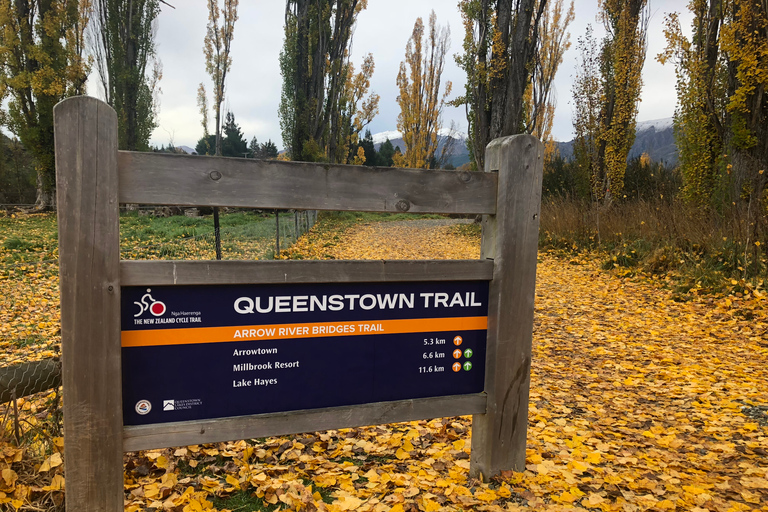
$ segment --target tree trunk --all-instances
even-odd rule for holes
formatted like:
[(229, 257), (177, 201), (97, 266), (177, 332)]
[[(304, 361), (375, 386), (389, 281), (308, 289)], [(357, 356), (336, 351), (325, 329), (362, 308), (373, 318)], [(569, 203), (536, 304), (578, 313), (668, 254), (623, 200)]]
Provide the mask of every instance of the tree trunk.
[(35, 204), (35, 210), (42, 211), (49, 211), (55, 209), (55, 191), (50, 188), (47, 184), (46, 173), (45, 169), (38, 169), (37, 174), (37, 192)]

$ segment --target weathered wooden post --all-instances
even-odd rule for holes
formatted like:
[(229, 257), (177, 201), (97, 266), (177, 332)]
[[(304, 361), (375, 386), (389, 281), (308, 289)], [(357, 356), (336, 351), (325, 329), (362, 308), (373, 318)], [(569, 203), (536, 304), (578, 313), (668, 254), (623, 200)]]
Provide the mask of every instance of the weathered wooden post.
[(119, 221), (117, 163), (117, 119), (115, 111), (105, 103), (89, 97), (73, 97), (60, 102), (54, 109), (61, 303), (63, 400), (66, 476), (66, 510), (85, 512), (123, 511), (123, 440), (120, 340)]
[(485, 157), (485, 172), (498, 172), (496, 215), (484, 215), (481, 259), (494, 261), (493, 279), (490, 283), (488, 320), (486, 376), (487, 412), (473, 417), (470, 475), (488, 478), (508, 469), (522, 471), (525, 465), (527, 425), (538, 235), (543, 165), (543, 145), (534, 136), (517, 135), (493, 140), (487, 147)]

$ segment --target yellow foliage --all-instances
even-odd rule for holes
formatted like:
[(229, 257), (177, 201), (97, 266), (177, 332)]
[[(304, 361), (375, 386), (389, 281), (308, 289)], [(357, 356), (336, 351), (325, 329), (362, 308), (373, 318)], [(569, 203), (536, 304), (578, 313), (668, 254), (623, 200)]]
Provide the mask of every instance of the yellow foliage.
[[(598, 262), (587, 259), (566, 263), (541, 253), (537, 273), (536, 321), (533, 343), (526, 466), (483, 483), (468, 477), (471, 417), (448, 418), (157, 450), (129, 454), (125, 470), (126, 511), (152, 509), (210, 512), (214, 495), (226, 506), (230, 495), (246, 496), (262, 507), (265, 503), (292, 510), (515, 510), (524, 499), (528, 510), (551, 512), (576, 509), (621, 510), (751, 510), (765, 502), (768, 478), (764, 462), (768, 418), (764, 414), (768, 365), (764, 335), (768, 322), (765, 300), (757, 296), (723, 297), (694, 297), (688, 302), (673, 302), (672, 292), (642, 277), (626, 280), (600, 270)], [(353, 259), (479, 259), (479, 233), (473, 226), (450, 219), (420, 219), (411, 221), (356, 224), (341, 231), (321, 222), (290, 251), (295, 257)], [(38, 471), (23, 458), (27, 456), (3, 439), (0, 445), (0, 508), (22, 506), (43, 494), (64, 497), (61, 452), (50, 455)], [(47, 282), (44, 276), (22, 276), (1, 291), (17, 297), (36, 297), (29, 289)], [(26, 483), (30, 470), (36, 478), (51, 477), (34, 488)], [(40, 322), (30, 316), (28, 322), (35, 330)], [(55, 291), (49, 291), (54, 306), (59, 302)], [(1, 326), (14, 317), (3, 316)], [(19, 407), (33, 407), (33, 399)]]
[(424, 48), (424, 25), (421, 18), (417, 19), (411, 36), (406, 47), (405, 61), (401, 62), (397, 78), (399, 93), (397, 100), (400, 110), (397, 122), (398, 129), (402, 134), (406, 149), (405, 153), (400, 157), (396, 155), (395, 167), (426, 168), (432, 165), (433, 159), (437, 157), (438, 136), (442, 126), (441, 115), (447, 97), (451, 92), (452, 85), (450, 81), (446, 83), (442, 95), (440, 95), (441, 79), (446, 54), (449, 47), (449, 29), (437, 27), (436, 14), (432, 10), (429, 21), (429, 33), (426, 40), (428, 46)]

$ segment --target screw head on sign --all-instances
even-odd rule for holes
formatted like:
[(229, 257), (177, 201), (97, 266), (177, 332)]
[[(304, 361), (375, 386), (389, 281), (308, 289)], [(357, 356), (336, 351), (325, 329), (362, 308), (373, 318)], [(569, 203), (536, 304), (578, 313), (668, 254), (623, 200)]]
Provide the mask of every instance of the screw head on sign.
[(452, 368), (454, 372), (458, 372), (461, 371), (462, 366), (459, 362), (455, 362), (452, 366)]
[(463, 341), (463, 339), (461, 336), (457, 336), (453, 339), (453, 343), (457, 346), (461, 345)]

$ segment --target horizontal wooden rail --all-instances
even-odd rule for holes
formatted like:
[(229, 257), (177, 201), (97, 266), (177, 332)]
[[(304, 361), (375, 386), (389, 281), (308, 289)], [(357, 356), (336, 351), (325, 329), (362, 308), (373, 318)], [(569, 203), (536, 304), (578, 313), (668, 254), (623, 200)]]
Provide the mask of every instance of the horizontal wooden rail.
[(463, 415), (486, 413), (486, 394), (477, 394), (416, 399), (311, 410), (284, 412), (250, 416), (124, 427), (123, 448), (125, 452), (167, 447), (219, 442), (344, 428)]
[(492, 280), (493, 275), (493, 260), (413, 260), (346, 261), (336, 260), (312, 261), (143, 261), (122, 260), (120, 264), (120, 281), (122, 286), (195, 285), (301, 283), (444, 281), (448, 275), (454, 281)]
[(496, 210), (497, 174), (461, 171), (423, 170), (256, 160), (251, 159), (140, 153), (119, 151), (118, 156), (119, 202), (163, 205), (248, 207), (264, 209), (281, 208), (320, 210), (462, 214), (494, 214)]

